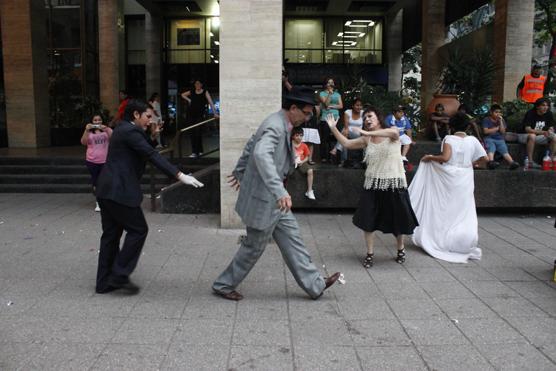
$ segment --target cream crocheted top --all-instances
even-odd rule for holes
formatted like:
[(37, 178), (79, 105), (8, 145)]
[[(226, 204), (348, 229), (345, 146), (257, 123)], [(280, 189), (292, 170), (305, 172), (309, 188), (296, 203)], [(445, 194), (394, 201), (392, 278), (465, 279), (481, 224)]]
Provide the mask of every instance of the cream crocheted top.
[(386, 190), (399, 189), (407, 188), (407, 183), (401, 155), (401, 145), (399, 140), (393, 141), (388, 138), (379, 143), (374, 143), (370, 140), (367, 146), (365, 154), (365, 161), (367, 165), (365, 176), (364, 189)]

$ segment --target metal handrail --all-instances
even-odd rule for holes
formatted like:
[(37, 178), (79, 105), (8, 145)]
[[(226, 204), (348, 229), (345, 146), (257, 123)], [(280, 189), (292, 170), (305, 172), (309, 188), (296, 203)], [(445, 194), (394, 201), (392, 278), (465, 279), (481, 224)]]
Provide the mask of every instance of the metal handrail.
[[(178, 151), (178, 158), (181, 159), (182, 157), (182, 142), (181, 138), (182, 134), (188, 131), (206, 124), (219, 119), (213, 116), (212, 118), (202, 121), (177, 131), (175, 136), (168, 147), (159, 151), (159, 154), (164, 155), (162, 154), (170, 153), (170, 158), (174, 159), (174, 151)], [(150, 183), (151, 207), (151, 211), (156, 211), (156, 202), (155, 179), (155, 171), (154, 167), (151, 163), (149, 167)], [(215, 151), (211, 151), (204, 154), (209, 154)]]

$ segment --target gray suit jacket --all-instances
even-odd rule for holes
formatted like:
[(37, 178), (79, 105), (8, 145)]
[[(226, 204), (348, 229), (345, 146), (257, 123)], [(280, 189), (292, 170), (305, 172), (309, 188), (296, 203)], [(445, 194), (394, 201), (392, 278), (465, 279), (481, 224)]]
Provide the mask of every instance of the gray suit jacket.
[(281, 216), (277, 204), (277, 200), (289, 194), (284, 185), (284, 180), (294, 167), (295, 159), (287, 126), (288, 122), (284, 109), (267, 117), (247, 143), (235, 168), (233, 174), (241, 183), (239, 194), (235, 209), (247, 227), (262, 230), (268, 228)]

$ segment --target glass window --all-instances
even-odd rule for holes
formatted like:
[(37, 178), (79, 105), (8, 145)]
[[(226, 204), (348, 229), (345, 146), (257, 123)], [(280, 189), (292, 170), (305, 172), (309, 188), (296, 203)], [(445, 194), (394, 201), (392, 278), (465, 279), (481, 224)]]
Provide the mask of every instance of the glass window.
[(362, 17), (358, 18), (290, 19), (286, 19), (284, 25), (285, 32), (284, 57), (288, 59), (288, 63), (323, 63), (340, 64), (349, 63), (372, 64), (382, 64), (382, 21), (375, 19)]
[(173, 64), (215, 64), (219, 63), (220, 27), (220, 17), (211, 17), (209, 18), (196, 19), (174, 20), (169, 23), (169, 34), (168, 63)]
[(127, 61), (128, 65), (136, 65), (145, 64), (145, 19), (134, 19), (128, 18), (126, 21), (127, 52)]
[(320, 19), (288, 19), (285, 23), (285, 57), (289, 63), (322, 63), (323, 33), (323, 21)]

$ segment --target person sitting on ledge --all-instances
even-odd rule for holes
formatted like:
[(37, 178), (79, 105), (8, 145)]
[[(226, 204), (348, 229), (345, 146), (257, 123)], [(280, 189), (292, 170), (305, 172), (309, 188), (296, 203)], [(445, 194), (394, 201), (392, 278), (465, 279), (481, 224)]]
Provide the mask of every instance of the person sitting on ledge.
[(439, 142), (447, 135), (450, 135), (450, 128), (449, 123), (450, 119), (449, 115), (445, 113), (445, 109), (443, 104), (439, 103), (435, 105), (435, 111), (430, 114), (429, 119), (429, 124), (427, 128), (427, 137), (432, 140)]
[(312, 188), (314, 179), (313, 170), (308, 164), (309, 156), (310, 152), (308, 146), (302, 142), (304, 132), (303, 128), (299, 127), (293, 127), (291, 133), (292, 146), (295, 151), (295, 169), (303, 174), (307, 176), (307, 190), (304, 195), (311, 200), (315, 200), (315, 196)]
[(519, 164), (513, 160), (508, 151), (507, 145), (504, 138), (506, 131), (506, 125), (502, 115), (502, 110), (501, 106), (497, 104), (493, 104), (489, 111), (489, 115), (483, 119), (482, 124), (484, 136), (484, 141), (487, 148), (487, 154), (489, 161), (487, 165), (488, 169), (492, 170), (498, 167), (500, 164), (494, 160), (494, 155), (497, 151), (509, 164), (510, 171), (518, 168)]
[(526, 144), (527, 154), (530, 161), (530, 167), (540, 169), (541, 165), (533, 161), (534, 149), (536, 144), (545, 145), (549, 145), (552, 156), (556, 156), (556, 138), (554, 132), (554, 119), (550, 107), (550, 100), (546, 98), (539, 98), (534, 102), (534, 107), (525, 114), (522, 124), (518, 131), (518, 143)]
[(401, 152), (404, 165), (407, 171), (411, 171), (413, 167), (408, 161), (407, 157), (410, 147), (413, 142), (412, 137), (412, 128), (410, 120), (406, 117), (405, 112), (405, 107), (399, 105), (392, 110), (392, 114), (388, 115), (384, 120), (386, 128), (393, 127), (397, 127), (399, 131), (399, 139), (401, 143), (402, 148)]

